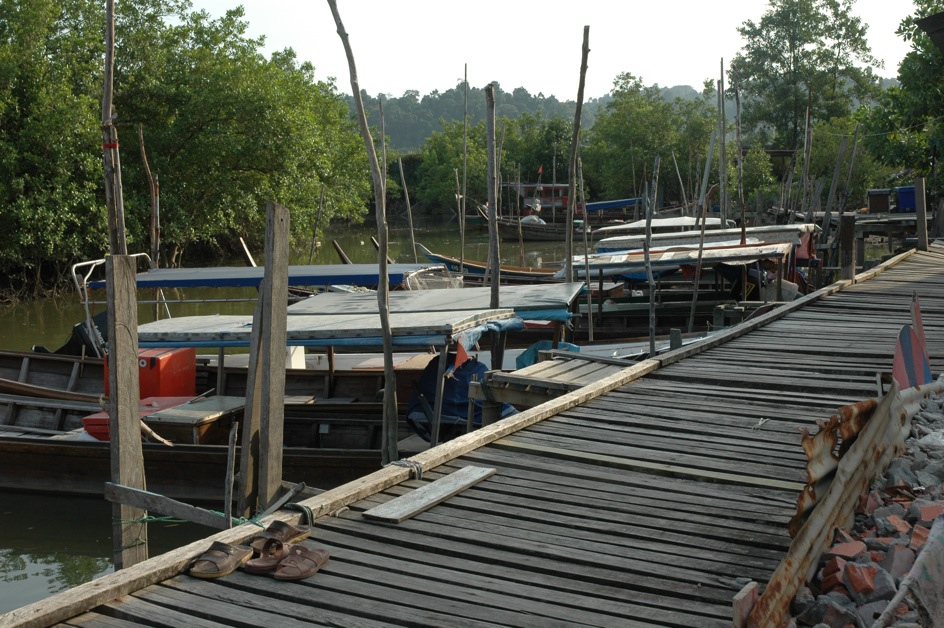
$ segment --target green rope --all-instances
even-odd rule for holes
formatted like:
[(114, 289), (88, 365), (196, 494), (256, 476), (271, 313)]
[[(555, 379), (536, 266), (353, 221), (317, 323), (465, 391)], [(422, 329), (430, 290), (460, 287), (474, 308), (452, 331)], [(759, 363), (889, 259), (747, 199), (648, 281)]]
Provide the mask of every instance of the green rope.
[(311, 508), (299, 503), (286, 503), (283, 507), (289, 510), (296, 510), (302, 512), (305, 520), (305, 525), (313, 525), (315, 520), (313, 512)]

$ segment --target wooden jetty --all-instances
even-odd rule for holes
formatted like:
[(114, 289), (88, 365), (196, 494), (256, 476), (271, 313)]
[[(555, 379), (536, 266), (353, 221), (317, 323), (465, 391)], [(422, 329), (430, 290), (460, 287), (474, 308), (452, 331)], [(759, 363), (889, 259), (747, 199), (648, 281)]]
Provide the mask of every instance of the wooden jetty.
[[(788, 571), (814, 564), (824, 535), (851, 516), (827, 504), (821, 531), (792, 539), (787, 530), (808, 477), (800, 429), (814, 430), (840, 408), (883, 395), (882, 375), (891, 371), (898, 332), (911, 318), (913, 295), (919, 296), (933, 373), (944, 369), (944, 247), (933, 244), (928, 252), (907, 252), (851, 280), (842, 281), (696, 343), (596, 378), (589, 384), (361, 478), (302, 501), (316, 519), (309, 545), (328, 549), (331, 560), (307, 581), (285, 582), (240, 571), (209, 581), (186, 575), (187, 565), (215, 540), (242, 544), (274, 518), (298, 524), (300, 512), (283, 510), (256, 523), (245, 524), (1, 616), (0, 624), (40, 626), (222, 625), (605, 626), (710, 626), (777, 625), (783, 602), (804, 575)], [(759, 592), (754, 610), (771, 609), (765, 620), (742, 621)], [(421, 494), (451, 481), (459, 484), (428, 502)], [(467, 472), (477, 476), (461, 485)]]

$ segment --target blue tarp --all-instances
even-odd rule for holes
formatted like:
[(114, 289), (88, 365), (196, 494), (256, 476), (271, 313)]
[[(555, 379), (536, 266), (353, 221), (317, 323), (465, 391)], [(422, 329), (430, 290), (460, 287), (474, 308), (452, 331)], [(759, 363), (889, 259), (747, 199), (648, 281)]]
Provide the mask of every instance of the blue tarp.
[(606, 201), (601, 201), (589, 203), (586, 204), (586, 209), (588, 212), (618, 209), (626, 207), (631, 207), (641, 202), (642, 198), (628, 198)]
[[(469, 406), (469, 384), (474, 376), (480, 382), (488, 369), (486, 365), (471, 357), (446, 377), (444, 384), (440, 430), (441, 440), (446, 440), (463, 432), (467, 422)], [(407, 408), (407, 421), (418, 435), (428, 441), (430, 440), (430, 424), (428, 415), (435, 406), (436, 386), (440, 356), (436, 356), (429, 363), (421, 375)], [(473, 408), (473, 425), (481, 426), (482, 401), (475, 401)], [(517, 412), (511, 404), (502, 404), (501, 413), (502, 419)], [(451, 352), (447, 358), (449, 365), (454, 363), (457, 354)], [(425, 408), (420, 394), (427, 403)]]

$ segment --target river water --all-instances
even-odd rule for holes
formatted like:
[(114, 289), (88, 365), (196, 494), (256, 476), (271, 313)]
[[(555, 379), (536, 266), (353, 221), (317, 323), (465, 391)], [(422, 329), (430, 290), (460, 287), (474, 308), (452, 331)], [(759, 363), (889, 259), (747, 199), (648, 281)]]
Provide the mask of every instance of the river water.
[[(0, 492), (0, 516), (3, 522), (0, 537), (0, 614), (42, 599), (53, 593), (66, 590), (112, 571), (111, 504), (103, 499)], [(35, 344), (56, 349), (67, 340), (74, 325), (86, 316), (74, 290), (59, 298), (20, 303), (0, 308), (0, 347), (6, 350), (30, 351)], [(339, 257), (331, 241), (335, 240), (354, 263), (375, 263), (378, 255), (370, 237), (377, 235), (375, 227), (334, 225), (321, 244), (297, 246), (292, 255), (291, 264), (338, 264)], [(149, 553), (153, 556), (213, 533), (210, 529), (188, 523), (159, 521), (149, 524)], [(564, 252), (562, 243), (526, 243), (522, 252), (517, 245), (501, 244), (501, 259), (504, 264), (536, 266), (559, 264)], [(435, 252), (458, 257), (461, 248), (458, 222), (451, 221), (414, 228), (413, 238)], [(390, 228), (390, 256), (398, 263), (413, 263), (411, 230), (404, 226)], [(485, 261), (488, 255), (488, 235), (470, 227), (467, 231), (465, 252), (467, 259)], [(175, 315), (218, 312), (251, 314), (253, 305), (248, 303), (207, 303)], [(201, 298), (201, 291), (188, 291), (187, 298)], [(254, 260), (261, 265), (264, 261), (260, 251)], [(243, 296), (252, 296), (252, 291), (244, 292)], [(230, 264), (243, 264), (242, 259)], [(217, 293), (206, 297), (218, 298)]]

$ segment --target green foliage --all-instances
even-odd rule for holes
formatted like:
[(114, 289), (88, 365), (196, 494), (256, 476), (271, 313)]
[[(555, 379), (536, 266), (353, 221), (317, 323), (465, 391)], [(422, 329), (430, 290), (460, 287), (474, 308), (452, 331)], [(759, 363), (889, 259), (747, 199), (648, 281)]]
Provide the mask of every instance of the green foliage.
[[(312, 64), (298, 62), (290, 48), (266, 59), (259, 53), (263, 41), (247, 38), (240, 8), (215, 21), (191, 10), (189, 0), (131, 0), (117, 4), (114, 100), (121, 149), (123, 195), (129, 251), (148, 250), (151, 198), (138, 138), (141, 129), (151, 171), (159, 176), (163, 249), (176, 252), (196, 242), (223, 251), (240, 235), (259, 248), (264, 238), (266, 200), (278, 201), (291, 209), (294, 232), (309, 239), (323, 188), (326, 199), (322, 227), (333, 217), (360, 220), (371, 192), (366, 156), (359, 133), (333, 83), (315, 82)], [(1, 288), (60, 281), (71, 263), (104, 255), (108, 242), (101, 153), (101, 112), (105, 17), (102, 4), (88, 0), (0, 0), (0, 227), (8, 234), (0, 246), (0, 266), (9, 283)]]
[(32, 0), (25, 2), (6, 0), (0, 3), (0, 193), (0, 227), (6, 235), (0, 244), (0, 267), (11, 284), (13, 275), (19, 275), (22, 283), (32, 283), (44, 270), (53, 269), (61, 273), (74, 259), (105, 238), (104, 208), (99, 193), (102, 177), (99, 125), (88, 69), (95, 66), (103, 18), (97, 2), (75, 0), (63, 2)]
[(944, 193), (944, 177), (936, 166), (944, 143), (944, 126), (941, 121), (944, 105), (944, 56), (927, 35), (917, 27), (915, 20), (944, 10), (944, 3), (939, 0), (916, 0), (917, 14), (902, 21), (896, 33), (912, 46), (898, 68), (899, 86), (887, 89), (882, 95), (877, 105), (868, 110), (863, 121), (866, 132), (866, 146), (883, 164), (898, 170), (913, 170), (916, 175), (927, 177), (927, 190), (939, 194)]
[[(743, 157), (742, 176), (742, 183), (745, 207), (752, 207), (758, 191), (765, 199), (772, 200), (776, 190), (777, 182), (773, 174), (773, 165), (769, 155), (759, 141), (755, 141), (750, 147)], [(729, 160), (729, 164), (733, 164), (733, 172), (729, 173), (729, 180), (733, 182), (732, 187), (734, 193), (732, 197), (736, 199), (737, 195), (737, 163)]]
[[(293, 232), (308, 238), (317, 216), (322, 188), (326, 192), (321, 227), (334, 217), (360, 219), (370, 192), (366, 155), (358, 132), (333, 84), (315, 82), (312, 64), (298, 63), (293, 50), (282, 51), (265, 60), (257, 51), (263, 42), (247, 39), (241, 9), (235, 9), (216, 21), (201, 13), (181, 15), (180, 25), (149, 21), (147, 31), (127, 31), (134, 53), (116, 67), (117, 107), (122, 119), (142, 126), (150, 167), (161, 179), (162, 240), (181, 248), (195, 242), (212, 244), (222, 236), (245, 238), (257, 247), (262, 245), (265, 226), (265, 202), (272, 199), (291, 209)], [(125, 157), (126, 221), (134, 239), (142, 243), (151, 211), (142, 162), (136, 152)], [(136, 133), (136, 129), (126, 126), (124, 133)]]
[[(456, 170), (458, 170), (461, 185), (463, 169), (463, 141), (464, 129), (461, 121), (443, 123), (442, 131), (435, 133), (427, 139), (422, 148), (422, 162), (418, 169), (419, 184), (415, 194), (417, 198), (433, 210), (449, 212), (456, 209)], [(468, 126), (467, 153), (467, 209), (474, 203), (484, 203), (487, 199), (487, 168), (486, 131), (484, 122)]]
[(878, 93), (877, 79), (870, 67), (881, 65), (872, 55), (866, 40), (867, 27), (852, 12), (853, 0), (770, 0), (770, 7), (757, 24), (749, 19), (737, 30), (746, 42), (743, 51), (735, 56), (729, 76), (729, 83), (738, 82), (743, 106), (743, 131), (758, 133), (765, 145), (795, 150), (802, 142), (807, 106), (809, 102), (813, 120), (826, 120), (849, 115), (856, 101), (870, 100)]
[(645, 182), (651, 178), (652, 166), (657, 155), (662, 158), (661, 179), (667, 191), (665, 197), (680, 200), (682, 191), (672, 163), (674, 153), (686, 191), (686, 197), (691, 199), (698, 176), (697, 164), (704, 160), (714, 123), (713, 114), (707, 90), (699, 100), (685, 100), (678, 98), (671, 102), (664, 100), (657, 85), (646, 87), (641, 80), (629, 74), (623, 74), (615, 83), (612, 101), (599, 114), (593, 127), (587, 135), (587, 145), (584, 151), (585, 176), (600, 197), (613, 199), (640, 196)]

